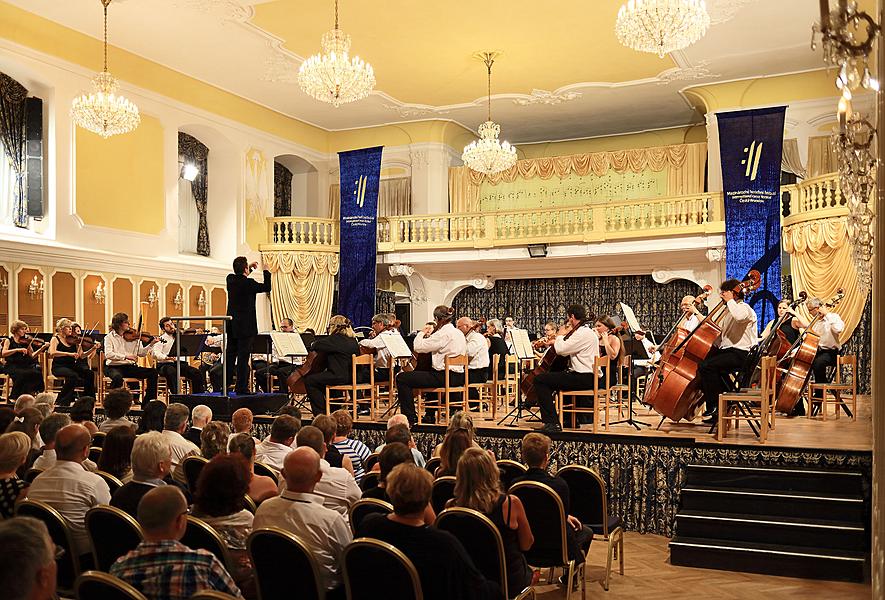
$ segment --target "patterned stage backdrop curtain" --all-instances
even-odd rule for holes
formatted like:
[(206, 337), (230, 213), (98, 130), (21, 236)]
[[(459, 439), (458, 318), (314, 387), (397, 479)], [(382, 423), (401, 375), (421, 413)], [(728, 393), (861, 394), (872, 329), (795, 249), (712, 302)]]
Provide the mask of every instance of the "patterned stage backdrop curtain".
[[(411, 177), (402, 177), (398, 178), (382, 179), (379, 184), (378, 211), (378, 217), (411, 215)], [(331, 219), (337, 221), (340, 216), (340, 187), (338, 183), (330, 184), (329, 198)]]
[(567, 306), (575, 303), (584, 305), (596, 317), (605, 314), (621, 316), (619, 301), (632, 307), (641, 325), (652, 332), (658, 338), (670, 329), (678, 317), (680, 300), (684, 295), (697, 295), (702, 291), (698, 285), (686, 280), (676, 280), (666, 284), (659, 284), (649, 275), (630, 275), (545, 279), (497, 280), (492, 290), (480, 290), (472, 287), (466, 288), (454, 296), (453, 305), (457, 316), (501, 318), (512, 314), (517, 325), (532, 332), (541, 332), (546, 321), (560, 322), (565, 319)]
[(210, 256), (210, 246), (207, 215), (208, 193), (208, 147), (194, 137), (182, 132), (178, 132), (178, 140), (179, 154), (186, 163), (190, 162), (196, 165), (198, 172), (195, 179), (190, 183), (199, 216), (199, 220), (196, 249), (198, 254), (204, 256)]
[(274, 217), (283, 217), (291, 215), (292, 185), (293, 173), (281, 163), (274, 161)]
[(335, 276), (339, 269), (338, 253), (300, 252), (261, 252), (265, 267), (272, 273), (271, 301), (275, 327), (285, 317), (291, 318), (300, 331), (310, 328), (316, 331), (326, 331), (332, 307)]
[(19, 227), (28, 227), (28, 218), (25, 187), (26, 109), (27, 89), (18, 82), (4, 73), (0, 73), (0, 138), (5, 156), (11, 165), (16, 177), (13, 201), (13, 224)]
[(375, 313), (395, 313), (395, 292), (391, 291), (377, 289), (376, 292), (375, 309)]

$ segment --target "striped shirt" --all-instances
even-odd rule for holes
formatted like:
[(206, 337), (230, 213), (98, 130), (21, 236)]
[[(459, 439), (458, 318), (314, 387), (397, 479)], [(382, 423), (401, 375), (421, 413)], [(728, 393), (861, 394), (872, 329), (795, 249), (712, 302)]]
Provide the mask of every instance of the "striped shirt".
[(213, 554), (205, 550), (192, 550), (178, 541), (164, 540), (157, 542), (142, 542), (137, 547), (116, 561), (109, 570), (111, 574), (125, 581), (153, 600), (186, 600), (196, 593), (205, 590), (217, 590), (231, 595), (237, 598), (242, 598), (240, 591), (224, 567)]
[(365, 460), (370, 456), (371, 451), (365, 444), (358, 440), (350, 438), (345, 438), (341, 440), (333, 442), (333, 446), (339, 450), (344, 455), (348, 456), (351, 460), (354, 471), (354, 477), (357, 483), (361, 483), (363, 477), (365, 472), (364, 467)]

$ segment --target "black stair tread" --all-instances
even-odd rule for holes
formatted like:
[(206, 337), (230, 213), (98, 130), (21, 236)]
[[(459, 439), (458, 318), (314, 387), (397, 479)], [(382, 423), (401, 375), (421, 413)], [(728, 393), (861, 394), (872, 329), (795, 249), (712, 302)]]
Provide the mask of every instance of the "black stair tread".
[(710, 549), (716, 549), (740, 551), (759, 551), (777, 553), (789, 555), (862, 562), (866, 560), (867, 554), (863, 552), (840, 549), (806, 547), (743, 541), (709, 539), (705, 538), (684, 538), (676, 535), (671, 541), (669, 546), (682, 545), (706, 547)]
[(695, 464), (688, 464), (685, 469), (702, 469), (728, 471), (745, 471), (752, 474), (763, 473), (783, 473), (793, 475), (831, 475), (856, 477), (862, 479), (862, 474), (854, 471), (843, 471), (796, 467), (797, 468), (744, 466), (736, 465), (717, 465)]
[(857, 503), (863, 503), (863, 498), (856, 494), (840, 494), (829, 492), (818, 492), (790, 490), (776, 490), (760, 488), (733, 487), (716, 484), (698, 484), (687, 484), (682, 488), (682, 492), (699, 492), (739, 494), (774, 497), (798, 497), (812, 499), (830, 500)]
[(800, 517), (772, 515), (768, 516), (749, 514), (715, 512), (692, 510), (680, 510), (677, 514), (677, 519), (683, 516), (687, 517), (717, 519), (763, 524), (805, 526), (811, 527), (834, 528), (845, 530), (853, 530), (864, 531), (864, 526), (847, 524), (843, 521), (804, 518)]

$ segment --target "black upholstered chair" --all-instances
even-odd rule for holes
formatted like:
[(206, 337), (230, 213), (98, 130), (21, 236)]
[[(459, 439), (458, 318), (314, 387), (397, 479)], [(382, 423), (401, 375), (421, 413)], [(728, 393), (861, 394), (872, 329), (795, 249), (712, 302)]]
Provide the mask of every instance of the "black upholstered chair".
[(267, 476), (272, 478), (279, 485), (279, 473), (270, 467), (260, 462), (255, 461), (254, 466), (254, 473), (257, 475)]
[(115, 507), (104, 505), (100, 505), (92, 508), (86, 513), (85, 526), (92, 545), (92, 553), (94, 561), (94, 568), (99, 571), (108, 572), (112, 564), (119, 558), (137, 547), (144, 537), (142, 529), (136, 520), (129, 514)]
[(374, 498), (363, 498), (352, 505), (349, 510), (349, 518), (352, 531), (355, 534), (359, 525), (367, 515), (377, 513), (388, 515), (393, 512), (393, 508), (390, 503)]
[(232, 566), (226, 544), (218, 532), (210, 525), (204, 521), (191, 515), (187, 515), (187, 524), (184, 536), (180, 542), (192, 549), (204, 549), (214, 554), (223, 565), (230, 571)]
[(361, 491), (365, 491), (377, 487), (380, 480), (380, 472), (366, 472), (360, 484)]
[(297, 598), (305, 600), (323, 600), (325, 593), (318, 565), (309, 547), (301, 540), (291, 533), (278, 528), (261, 528), (253, 531), (248, 538), (247, 546), (256, 576), (259, 600), (273, 600), (279, 598)]
[(123, 485), (122, 481), (113, 475), (109, 473), (104, 471), (99, 470), (94, 472), (101, 477), (107, 484), (112, 495)]
[(432, 457), (427, 460), (425, 465), (425, 469), (435, 476), (436, 471), (439, 467), (441, 462), (441, 457)]
[(447, 502), (454, 497), (454, 492), (456, 480), (455, 476), (444, 476), (436, 479), (433, 483), (431, 498), (431, 505), (437, 515), (444, 510)]
[(41, 520), (46, 524), (50, 537), (55, 545), (61, 548), (62, 554), (56, 558), (57, 568), (57, 589), (63, 595), (73, 595), (74, 583), (81, 570), (81, 557), (75, 553), (70, 530), (67, 521), (56, 509), (45, 503), (33, 500), (23, 500), (16, 505), (15, 515), (32, 517)]
[(409, 558), (392, 545), (379, 540), (367, 538), (358, 538), (346, 547), (342, 557), (343, 576), (348, 600), (377, 600), (379, 593), (379, 573), (384, 575), (383, 590), (385, 598), (395, 598), (399, 600), (423, 600), (420, 578), (414, 565)]
[(370, 472), (376, 463), (378, 463), (380, 454), (376, 452), (369, 455), (366, 459), (363, 464), (364, 469), (366, 473)]
[(148, 600), (142, 593), (126, 582), (118, 578), (103, 572), (93, 571), (86, 571), (77, 578), (74, 587), (75, 597), (79, 600)]
[(526, 466), (516, 461), (507, 459), (502, 459), (495, 461), (499, 469), (501, 482), (504, 490), (507, 490), (516, 478), (523, 476), (527, 470)]

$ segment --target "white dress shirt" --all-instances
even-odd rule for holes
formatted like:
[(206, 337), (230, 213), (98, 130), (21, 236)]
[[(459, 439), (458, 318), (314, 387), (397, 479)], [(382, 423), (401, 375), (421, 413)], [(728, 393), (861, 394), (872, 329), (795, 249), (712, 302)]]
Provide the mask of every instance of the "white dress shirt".
[(68, 521), (72, 537), (73, 551), (80, 555), (90, 552), (91, 547), (85, 527), (85, 516), (88, 510), (100, 504), (110, 504), (111, 496), (108, 485), (100, 476), (88, 471), (78, 462), (62, 460), (49, 469), (38, 475), (28, 490), (27, 495), (28, 499), (44, 502), (56, 509)]
[(649, 357), (648, 359), (637, 359), (633, 360), (633, 364), (639, 366), (647, 366), (652, 362), (657, 362), (661, 356), (660, 352), (656, 350), (654, 352), (650, 349), (655, 345), (649, 340), (649, 332), (646, 332), (646, 335), (641, 338), (640, 342), (645, 350)]
[(583, 325), (572, 332), (568, 339), (561, 335), (555, 338), (554, 347), (558, 355), (569, 356), (570, 368), (573, 372), (584, 373), (590, 373), (594, 371), (594, 361), (599, 355), (599, 348), (600, 340), (594, 329), (587, 325)]
[(284, 444), (272, 441), (268, 438), (256, 445), (256, 461), (260, 462), (279, 471), (283, 469), (284, 461), (287, 455), (293, 451), (293, 448)]
[(98, 429), (99, 432), (107, 433), (116, 427), (121, 426), (128, 426), (134, 428), (138, 426), (124, 416), (117, 419), (106, 419), (99, 424)]
[(682, 323), (681, 327), (690, 332), (697, 328), (700, 323), (700, 319), (698, 313), (693, 313)]
[(374, 367), (380, 369), (388, 369), (392, 360), (392, 356), (381, 336), (386, 335), (394, 335), (398, 332), (394, 330), (384, 330), (372, 338), (363, 339), (359, 342), (360, 346), (368, 348), (373, 348), (377, 350), (374, 356)]
[[(157, 361), (162, 362), (173, 362), (174, 364), (175, 357), (169, 357), (169, 354), (175, 341), (175, 334), (170, 334), (165, 332), (159, 336), (159, 342), (151, 348), (151, 352)], [(180, 360), (186, 363), (188, 359), (185, 357), (179, 357)]]
[(820, 337), (819, 344), (819, 348), (824, 349), (840, 349), (839, 335), (844, 329), (844, 323), (841, 317), (837, 313), (829, 312), (816, 323), (812, 327), (812, 331)]
[(323, 506), (323, 498), (315, 494), (284, 491), (281, 496), (265, 500), (258, 508), (253, 521), (253, 528), (278, 527), (295, 535), (310, 548), (319, 565), (321, 578), (325, 589), (332, 589), (340, 585), (341, 579), (339, 569), (340, 560), (344, 549), (352, 540), (352, 535), (344, 516)]
[(177, 432), (169, 430), (163, 430), (162, 435), (167, 438), (171, 446), (172, 470), (174, 471), (182, 460), (188, 456), (193, 454), (200, 455), (200, 448), (185, 438)]
[(321, 459), (320, 466), (322, 477), (315, 487), (314, 494), (322, 497), (324, 506), (341, 514), (347, 516), (349, 508), (361, 498), (362, 493), (353, 476), (345, 468), (332, 467), (325, 459)]
[(133, 365), (137, 362), (125, 358), (127, 355), (146, 356), (148, 349), (142, 344), (140, 340), (127, 341), (113, 329), (104, 337), (104, 352), (107, 366)]
[[(434, 370), (441, 371), (445, 370), (445, 357), (455, 357), (467, 354), (467, 344), (465, 336), (450, 323), (446, 323), (430, 336), (425, 338), (420, 332), (414, 341), (414, 351), (421, 353), (432, 352), (432, 365)], [(463, 366), (452, 366), (451, 372), (463, 372)]]
[(468, 369), (481, 369), (488, 368), (490, 361), (487, 340), (483, 335), (476, 331), (471, 331), (466, 335), (467, 353), (469, 360)]
[[(44, 449), (42, 453), (35, 461), (32, 468), (39, 469), (44, 471), (54, 466), (57, 462), (57, 458), (55, 449)], [(82, 464), (85, 469), (91, 472), (95, 472), (98, 469), (96, 464), (88, 458), (84, 460)]]
[(749, 351), (756, 343), (758, 338), (757, 323), (757, 316), (753, 308), (744, 302), (738, 302), (733, 299), (726, 303), (727, 311), (720, 325), (721, 332), (719, 344), (720, 349), (734, 348)]

